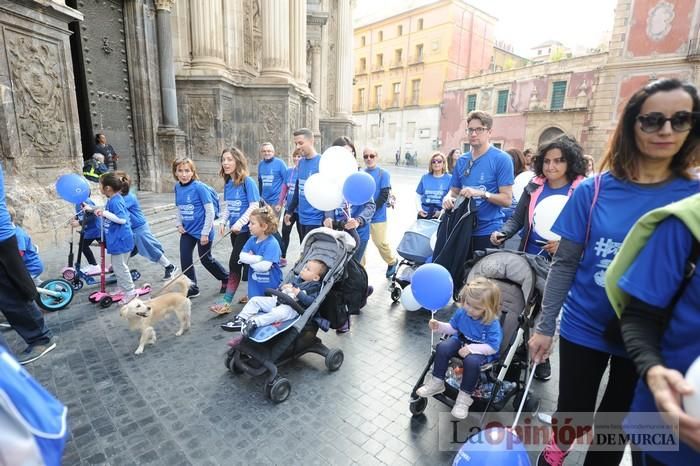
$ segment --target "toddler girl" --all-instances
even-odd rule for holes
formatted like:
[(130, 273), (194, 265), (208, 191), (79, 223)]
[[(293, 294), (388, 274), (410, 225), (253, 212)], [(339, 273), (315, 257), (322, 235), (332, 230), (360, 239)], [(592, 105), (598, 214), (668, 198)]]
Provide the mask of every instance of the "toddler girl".
[(451, 413), (456, 418), (465, 419), (473, 402), (471, 395), (476, 386), (482, 365), (497, 358), (502, 338), (502, 332), (499, 320), (501, 299), (500, 290), (496, 284), (485, 278), (479, 277), (465, 285), (460, 293), (460, 306), (448, 323), (432, 319), (428, 322), (431, 330), (452, 336), (437, 345), (432, 375), (427, 382), (416, 391), (417, 396), (426, 397), (441, 393), (445, 390), (444, 380), (451, 357), (458, 356), (463, 359), (463, 374), (459, 392)]
[(266, 206), (255, 210), (251, 213), (249, 221), (249, 228), (251, 236), (245, 244), (240, 255), (240, 262), (244, 263), (249, 265), (248, 280), (248, 297), (263, 296), (266, 288), (278, 288), (282, 280), (282, 273), (280, 267), (281, 250), (279, 244), (272, 234), (277, 231), (278, 223), (277, 218), (272, 208)]
[(102, 193), (107, 197), (108, 201), (104, 209), (95, 209), (95, 215), (103, 218), (105, 233), (106, 250), (110, 255), (113, 271), (117, 279), (117, 285), (125, 291), (122, 303), (127, 303), (137, 295), (127, 262), (134, 247), (134, 236), (131, 229), (129, 213), (121, 193), (124, 181), (113, 172), (109, 172), (100, 176), (99, 182)]

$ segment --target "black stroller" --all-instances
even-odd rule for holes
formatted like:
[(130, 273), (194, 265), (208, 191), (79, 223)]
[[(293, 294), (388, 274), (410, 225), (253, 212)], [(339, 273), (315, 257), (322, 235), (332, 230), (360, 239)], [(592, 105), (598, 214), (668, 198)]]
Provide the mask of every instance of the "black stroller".
[[(499, 352), (499, 360), (481, 367), (481, 375), (475, 391), (472, 395), (474, 402), (472, 409), (479, 411), (501, 411), (512, 397), (514, 409), (518, 408), (523, 395), (529, 361), (527, 342), (529, 338), (530, 329), (539, 310), (544, 282), (539, 269), (534, 265), (532, 257), (521, 253), (511, 251), (489, 250), (490, 252), (476, 262), (468, 273), (467, 281), (480, 276), (491, 279), (499, 286), (502, 296), (502, 310), (500, 321), (503, 332), (503, 338)], [(426, 409), (428, 400), (417, 395), (416, 391), (422, 384), (433, 364), (435, 353), (434, 349), (418, 381), (412, 390), (409, 408), (413, 416), (420, 415)], [(452, 408), (459, 390), (459, 379), (447, 377), (444, 392), (433, 397)], [(528, 393), (524, 407), (525, 411), (534, 412), (539, 408), (539, 400)], [(450, 362), (449, 374), (457, 373), (461, 370), (462, 360), (455, 356)]]
[(319, 326), (313, 318), (318, 314), (329, 320), (332, 328), (341, 328), (349, 319), (347, 307), (342, 298), (344, 293), (335, 285), (342, 282), (345, 277), (345, 266), (351, 258), (356, 246), (355, 242), (349, 234), (325, 228), (319, 228), (312, 231), (303, 239), (301, 257), (289, 273), (286, 282), (290, 279), (292, 274), (298, 274), (307, 260), (314, 259), (324, 262), (328, 267), (319, 295), (305, 311), (292, 299), (277, 290), (267, 290), (268, 294), (277, 296), (279, 303), (288, 304), (300, 312), (300, 316), (292, 325), (281, 328), (279, 332), (267, 341), (261, 343), (242, 335), (232, 345), (226, 354), (225, 365), (234, 374), (246, 373), (253, 376), (267, 375), (265, 386), (265, 395), (274, 402), (281, 402), (287, 399), (291, 391), (291, 384), (288, 379), (278, 375), (278, 366), (310, 352), (325, 356), (325, 364), (329, 371), (338, 371), (344, 360), (342, 349), (326, 347), (317, 335)]

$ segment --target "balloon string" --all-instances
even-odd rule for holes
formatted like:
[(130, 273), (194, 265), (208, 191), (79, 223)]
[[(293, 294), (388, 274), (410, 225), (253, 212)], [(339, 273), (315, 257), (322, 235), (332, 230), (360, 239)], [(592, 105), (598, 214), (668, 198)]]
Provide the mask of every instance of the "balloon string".
[(343, 209), (343, 212), (346, 216), (347, 220), (349, 220), (351, 219), (350, 210), (351, 206), (346, 200), (345, 205), (345, 209)]
[[(431, 351), (432, 351), (434, 343), (434, 332), (431, 328), (431, 340), (430, 347)], [(431, 320), (433, 320), (436, 311), (432, 310), (431, 313)]]

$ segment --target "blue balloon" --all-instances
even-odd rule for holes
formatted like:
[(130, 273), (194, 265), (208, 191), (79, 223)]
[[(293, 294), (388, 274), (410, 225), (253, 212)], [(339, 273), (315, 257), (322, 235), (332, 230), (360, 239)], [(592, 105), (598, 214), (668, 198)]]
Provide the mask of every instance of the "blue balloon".
[(429, 263), (420, 266), (412, 276), (411, 283), (414, 298), (425, 308), (431, 311), (436, 311), (447, 305), (451, 300), (453, 292), (453, 281), (449, 271), (439, 264)]
[(56, 183), (56, 190), (59, 196), (65, 200), (73, 204), (79, 204), (87, 200), (90, 195), (90, 186), (85, 178), (76, 174), (67, 174), (61, 176)]
[(510, 430), (494, 427), (479, 432), (469, 437), (459, 451), (453, 461), (453, 466), (530, 466), (530, 461), (522, 441)]
[(346, 201), (352, 205), (361, 205), (366, 203), (373, 198), (374, 194), (375, 194), (376, 184), (372, 176), (363, 171), (359, 171), (350, 175), (345, 181), (343, 187), (343, 195)]

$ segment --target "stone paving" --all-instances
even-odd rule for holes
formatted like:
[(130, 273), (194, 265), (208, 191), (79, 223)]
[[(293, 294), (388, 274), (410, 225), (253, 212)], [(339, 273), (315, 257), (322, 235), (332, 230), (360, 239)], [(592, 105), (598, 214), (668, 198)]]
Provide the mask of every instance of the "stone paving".
[[(46, 316), (49, 325), (58, 339), (58, 348), (27, 368), (38, 380), (68, 406), (70, 433), (63, 464), (161, 464), (174, 465), (259, 464), (392, 464), (449, 465), (456, 452), (438, 450), (438, 413), (447, 413), (449, 408), (431, 399), (423, 416), (412, 418), (408, 409), (409, 394), (429, 355), (430, 336), (426, 324), (431, 315), (425, 311), (409, 312), (391, 303), (384, 276), (385, 267), (372, 244), (368, 248), (368, 273), (376, 291), (360, 315), (353, 317), (351, 332), (343, 335), (318, 332), (327, 346), (343, 348), (345, 360), (338, 372), (328, 373), (322, 357), (309, 353), (279, 371), (293, 384), (289, 400), (277, 405), (265, 398), (262, 380), (231, 374), (223, 365), (229, 335), (218, 327), (225, 320), (206, 311), (218, 298), (219, 284), (200, 266), (196, 267), (202, 295), (193, 300), (192, 329), (180, 337), (173, 336), (178, 326), (173, 317), (157, 325), (158, 342), (139, 356), (134, 356), (139, 334), (130, 332), (118, 315), (118, 306), (103, 310), (88, 302), (89, 287), (77, 292), (70, 308)], [(390, 212), (391, 244), (397, 244), (404, 229), (414, 220), (413, 192), (421, 171), (392, 167), (394, 190), (400, 202), (395, 212)], [(151, 282), (158, 291), (163, 269), (137, 256), (131, 263), (144, 274), (139, 283)], [(551, 412), (555, 404), (557, 383), (555, 378), (546, 383), (535, 382), (534, 390), (542, 399), (541, 411)], [(43, 277), (56, 276), (66, 260), (67, 248), (62, 246), (43, 253), (48, 272)], [(168, 255), (177, 261), (177, 234), (162, 237)], [(226, 239), (215, 249), (216, 258), (227, 264), (231, 245)], [(172, 202), (171, 195), (144, 195), (144, 205)], [(3, 333), (13, 348), (22, 350), (22, 343), (12, 331)], [(437, 314), (438, 319), (448, 320), (454, 310), (450, 307)], [(574, 454), (566, 464), (579, 464), (582, 456)], [(295, 243), (288, 256), (295, 259), (298, 250)]]

